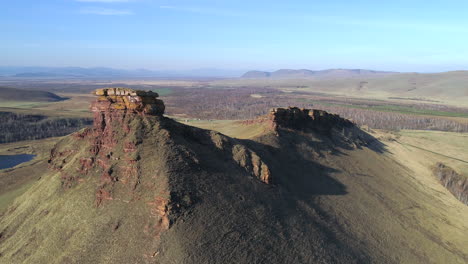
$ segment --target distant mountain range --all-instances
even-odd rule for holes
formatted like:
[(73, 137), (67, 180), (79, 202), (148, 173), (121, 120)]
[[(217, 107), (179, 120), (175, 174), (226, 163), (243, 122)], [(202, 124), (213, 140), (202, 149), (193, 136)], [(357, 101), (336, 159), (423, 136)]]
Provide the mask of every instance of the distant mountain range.
[(0, 66), (0, 77), (31, 78), (139, 78), (144, 77), (167, 78), (200, 77), (229, 78), (234, 77), (238, 77), (243, 74), (246, 70), (205, 69), (181, 70), (172, 70), (156, 71), (144, 69), (138, 69), (132, 70), (108, 68), (104, 67), (85, 68), (79, 67), (16, 67)]
[(143, 69), (132, 69), (134, 70), (100, 67), (89, 68), (77, 67), (16, 67), (0, 66), (0, 77), (27, 78), (146, 78), (204, 78), (239, 78), (261, 79), (263, 78), (282, 79), (305, 78), (342, 78), (355, 77), (382, 76), (398, 73), (396, 72), (379, 71), (360, 69), (331, 69), (314, 71), (306, 69), (281, 69), (273, 72), (263, 71), (228, 70), (224, 69), (212, 69), (174, 70), (162, 70), (158, 71)]
[(276, 71), (271, 72), (263, 71), (249, 71), (242, 75), (242, 78), (249, 78), (253, 79), (270, 78), (278, 79), (295, 78), (339, 78), (371, 76), (381, 76), (393, 74), (397, 74), (397, 72), (378, 71), (361, 69), (334, 69), (320, 70), (316, 71), (305, 69), (281, 69)]

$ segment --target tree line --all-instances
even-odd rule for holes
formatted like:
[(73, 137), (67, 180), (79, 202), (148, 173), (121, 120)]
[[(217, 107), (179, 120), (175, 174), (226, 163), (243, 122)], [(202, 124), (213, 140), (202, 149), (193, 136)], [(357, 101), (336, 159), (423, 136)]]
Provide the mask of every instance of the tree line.
[(42, 115), (21, 114), (9, 112), (0, 112), (0, 143), (6, 143), (19, 141), (40, 139), (50, 137), (63, 136), (79, 130), (79, 129), (92, 124), (92, 119), (88, 118), (52, 118)]
[[(358, 101), (354, 100), (351, 105), (350, 99), (327, 98), (323, 96), (312, 97), (297, 93), (287, 93), (271, 88), (257, 88), (246, 87), (233, 89), (197, 88), (175, 88), (173, 93), (163, 98), (166, 105), (166, 113), (170, 115), (181, 115), (189, 118), (235, 120), (253, 119), (259, 116), (267, 114), (271, 108), (292, 106), (321, 109), (336, 114), (353, 121), (358, 125), (365, 125), (371, 128), (393, 130), (409, 129), (449, 131), (454, 132), (468, 132), (468, 118), (456, 118), (444, 116), (402, 113), (395, 111), (379, 111), (369, 107), (369, 101)], [(467, 113), (468, 110), (437, 105), (419, 105), (410, 106), (418, 110), (435, 111), (439, 110), (456, 113)], [(385, 103), (381, 103), (384, 107)]]

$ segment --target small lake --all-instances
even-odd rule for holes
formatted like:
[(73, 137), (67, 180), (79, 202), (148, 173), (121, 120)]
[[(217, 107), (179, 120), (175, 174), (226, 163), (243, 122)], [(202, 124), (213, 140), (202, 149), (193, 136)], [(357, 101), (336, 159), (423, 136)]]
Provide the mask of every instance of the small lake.
[(35, 157), (35, 155), (27, 154), (19, 154), (17, 155), (0, 155), (0, 169), (12, 168), (13, 167), (19, 164), (30, 161), (31, 160)]

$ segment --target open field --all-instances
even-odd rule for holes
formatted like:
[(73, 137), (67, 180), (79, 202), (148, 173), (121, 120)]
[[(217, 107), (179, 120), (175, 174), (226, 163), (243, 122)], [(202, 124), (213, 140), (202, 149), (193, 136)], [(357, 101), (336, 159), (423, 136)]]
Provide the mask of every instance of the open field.
[(421, 131), (405, 130), (399, 132), (396, 142), (400, 144), (409, 151), (418, 152), (421, 154), (416, 154), (412, 157), (419, 160), (428, 167), (433, 166), (437, 162), (441, 162), (453, 168), (462, 175), (468, 177), (468, 134), (464, 133), (454, 133), (435, 131)]
[[(312, 92), (302, 86), (285, 89), (280, 87), (283, 80), (276, 80), (277, 87), (265, 85), (258, 80), (245, 80), (254, 83), (250, 86), (244, 86), (234, 87), (226, 79), (223, 87), (220, 81), (129, 81), (118, 80), (118, 82), (94, 82), (90, 81), (58, 82), (38, 84), (38, 89), (48, 87), (60, 96), (69, 98), (69, 100), (52, 103), (41, 103), (29, 102), (0, 104), (0, 110), (22, 113), (38, 113), (48, 116), (89, 117), (89, 103), (94, 99), (90, 93), (93, 89), (109, 85), (134, 87), (159, 92), (166, 105), (166, 114), (184, 119), (245, 120), (266, 114), (270, 108), (293, 106), (321, 109), (338, 114), (355, 122), (359, 125), (365, 125), (374, 128), (395, 130), (404, 129), (425, 129), (460, 132), (468, 131), (468, 108), (444, 104), (438, 101), (394, 99), (402, 97), (395, 97), (383, 99), (343, 96), (330, 93), (322, 93)], [(237, 80), (238, 84), (242, 84), (244, 80)]]
[(17, 101), (0, 102), (0, 111), (8, 111), (25, 114), (38, 114), (45, 115), (51, 117), (90, 117), (91, 115), (89, 109), (90, 102), (95, 98), (90, 94), (76, 94), (70, 93), (68, 94), (58, 93), (62, 96), (69, 98), (69, 99), (63, 101), (55, 102), (15, 102)]
[(468, 88), (466, 84), (468, 80), (468, 72), (464, 71), (459, 71), (455, 72), (437, 73), (431, 74), (405, 73), (373, 78), (344, 78), (332, 80), (302, 79), (243, 79), (221, 80), (213, 82), (212, 85), (216, 86), (239, 87), (268, 87), (288, 91), (300, 91), (314, 93), (323, 93), (331, 95), (342, 96), (350, 98), (358, 98), (388, 100), (399, 102), (413, 102), (417, 101), (429, 103), (443, 104), (457, 106), (468, 107)]

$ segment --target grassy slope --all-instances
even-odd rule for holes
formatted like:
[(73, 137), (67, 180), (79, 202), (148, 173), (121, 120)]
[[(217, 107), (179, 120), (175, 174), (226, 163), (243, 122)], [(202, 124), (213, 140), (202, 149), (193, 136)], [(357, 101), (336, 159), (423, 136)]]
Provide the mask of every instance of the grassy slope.
[[(434, 179), (429, 171), (416, 169), (408, 164), (409, 155), (398, 155), (392, 156), (388, 154), (375, 158), (371, 158), (372, 153), (358, 152), (350, 154), (348, 159), (334, 159), (330, 161), (342, 168), (336, 177), (346, 186), (349, 193), (345, 197), (334, 196), (324, 197), (322, 202), (328, 206), (328, 210), (338, 213), (337, 221), (357, 235), (359, 239), (375, 250), (384, 252), (392, 255), (394, 261), (405, 263), (462, 263), (467, 261), (468, 252), (465, 246), (468, 241), (468, 225), (465, 220), (468, 216), (468, 209), (456, 199)], [(389, 147), (389, 151), (397, 152), (393, 147)]]
[[(132, 188), (126, 184), (136, 179), (128, 178), (119, 167), (126, 164), (115, 160), (124, 160), (126, 155), (119, 144), (112, 151), (115, 164), (113, 175), (118, 175), (122, 181), (117, 182), (111, 192), (113, 199), (96, 209), (94, 198), (101, 171), (94, 170), (73, 188), (63, 190), (60, 186), (60, 174), (53, 172), (47, 173), (10, 207), (9, 211), (0, 221), (2, 236), (0, 241), (4, 260), (8, 262), (13, 259), (18, 262), (50, 263), (50, 256), (55, 256), (54, 261), (72, 263), (79, 262), (90, 262), (134, 263), (144, 261), (148, 256), (159, 255), (161, 262), (192, 263), (224, 262), (229, 261), (244, 263), (263, 261), (282, 263), (297, 260), (348, 263), (358, 259), (366, 259), (365, 254), (355, 252), (352, 245), (342, 243), (347, 238), (341, 233), (332, 236), (326, 230), (333, 228), (312, 211), (308, 215), (294, 214), (294, 196), (284, 200), (275, 189), (249, 176), (248, 172), (232, 159), (236, 155), (247, 159), (252, 155), (243, 152), (242, 143), (213, 132), (196, 129), (165, 120), (160, 126), (151, 119), (127, 117), (134, 132), (128, 134), (121, 132), (114, 136), (121, 142), (144, 140), (137, 152), (141, 159), (137, 165), (139, 171), (137, 185)], [(80, 158), (88, 156), (90, 145), (84, 141), (77, 141), (72, 137), (67, 137), (59, 144), (59, 151), (66, 154), (64, 172), (69, 175), (75, 174)], [(158, 248), (158, 218), (152, 215), (153, 210), (151, 205), (156, 197), (166, 197), (170, 194), (174, 200), (172, 217), (173, 227), (162, 234), (163, 246)], [(215, 244), (209, 241), (221, 238), (229, 239)], [(291, 237), (297, 242), (288, 245)], [(243, 238), (239, 241), (235, 237), (239, 235)], [(292, 215), (284, 213), (291, 210)], [(316, 224), (306, 223), (311, 220)]]
[[(18, 227), (21, 233), (37, 235), (24, 237), (16, 236), (15, 242), (1, 245), (8, 252), (21, 252), (14, 258), (50, 262), (50, 255), (55, 255), (58, 259), (72, 263), (79, 258), (89, 261), (139, 260), (138, 252), (145, 251), (157, 255), (161, 261), (172, 262), (248, 261), (257, 256), (257, 261), (284, 262), (353, 261), (356, 253), (361, 261), (416, 263), (463, 263), (467, 261), (468, 210), (437, 182), (430, 172), (425, 157), (433, 155), (419, 149), (403, 146), (402, 142), (416, 143), (412, 137), (403, 133), (397, 141), (387, 140), (396, 137), (385, 133), (377, 134), (386, 144), (384, 154), (370, 149), (332, 148), (327, 138), (306, 136), (301, 142), (294, 135), (282, 143), (272, 136), (257, 137), (254, 142), (249, 143), (271, 162), (277, 177), (283, 176), (282, 184), (272, 187), (256, 183), (247, 177), (221, 153), (215, 151), (220, 137), (210, 133), (211, 143), (202, 132), (191, 134), (176, 126), (171, 137), (175, 145), (156, 143), (164, 133), (152, 133), (141, 152), (145, 171), (160, 171), (156, 167), (165, 165), (171, 171), (178, 171), (169, 182), (179, 191), (190, 190), (197, 194), (196, 205), (178, 219), (174, 226), (162, 235), (163, 247), (150, 252), (151, 238), (142, 239), (139, 221), (147, 221), (142, 203), (124, 203), (115, 199), (100, 209), (93, 206), (95, 188), (92, 179), (66, 193), (59, 191), (59, 175), (49, 173), (17, 201), (15, 212), (2, 220), (0, 226), (11, 225), (22, 215), (29, 220)], [(250, 138), (261, 135), (262, 126), (253, 129), (238, 122), (224, 121), (192, 124), (218, 129), (231, 136), (242, 138)], [(191, 159), (199, 161), (202, 171), (193, 170), (182, 161)], [(437, 135), (432, 138), (439, 141), (458, 134), (448, 133)], [(460, 149), (453, 148), (444, 155), (455, 155)], [(120, 223), (119, 231), (110, 231), (116, 223)], [(319, 193), (325, 190), (316, 186), (326, 186), (330, 193)], [(179, 155), (190, 155), (190, 159), (180, 159)], [(46, 231), (49, 235), (43, 238), (40, 234)], [(36, 252), (31, 256), (23, 255), (29, 252)], [(54, 229), (50, 229), (50, 222), (54, 222)], [(166, 175), (161, 171), (156, 178)], [(119, 250), (125, 248), (126, 256)], [(331, 259), (326, 257), (339, 253)], [(356, 252), (365, 252), (366, 257)], [(338, 248), (330, 247), (334, 243)]]
[[(396, 135), (380, 131), (374, 135), (383, 141), (386, 146), (386, 151), (383, 155), (366, 149), (346, 151), (341, 155), (330, 155), (320, 161), (326, 166), (338, 169), (333, 177), (346, 186), (347, 194), (343, 196), (327, 195), (319, 197), (323, 210), (331, 214), (331, 219), (357, 237), (368, 247), (385, 255), (393, 255), (395, 262), (412, 263), (422, 262), (431, 263), (440, 263), (445, 262), (462, 263), (468, 259), (468, 251), (465, 246), (468, 242), (468, 209), (441, 185), (433, 175), (431, 169), (437, 161), (442, 161), (462, 172), (468, 171), (466, 151), (468, 140), (465, 134), (443, 132), (403, 131)], [(234, 136), (243, 129), (237, 129), (227, 135)], [(413, 143), (417, 148), (408, 146)], [(220, 132), (225, 127), (220, 126)]]
[(253, 138), (260, 135), (264, 133), (268, 128), (264, 125), (260, 123), (248, 125), (243, 125), (242, 121), (234, 120), (217, 120), (213, 121), (203, 120), (190, 120), (180, 119), (179, 122), (184, 123), (188, 125), (205, 129), (214, 130), (224, 134), (229, 135), (236, 138), (242, 139), (246, 139)]
[(429, 168), (439, 162), (445, 163), (463, 175), (468, 176), (468, 152), (466, 151), (468, 148), (468, 135), (463, 133), (456, 133), (432, 131), (423, 131), (405, 130), (398, 133), (397, 143), (410, 152), (418, 152), (421, 154), (415, 155), (414, 160), (422, 163), (424, 166)]
[(13, 168), (0, 170), (0, 215), (2, 215), (7, 206), (18, 196), (24, 193), (34, 182), (38, 180), (40, 174), (46, 170), (47, 166), (47, 160), (50, 154), (50, 150), (55, 143), (57, 142), (58, 138), (51, 138), (33, 141), (25, 141), (16, 143), (0, 144), (0, 155), (31, 154), (37, 155), (34, 159), (28, 162), (20, 164)]

